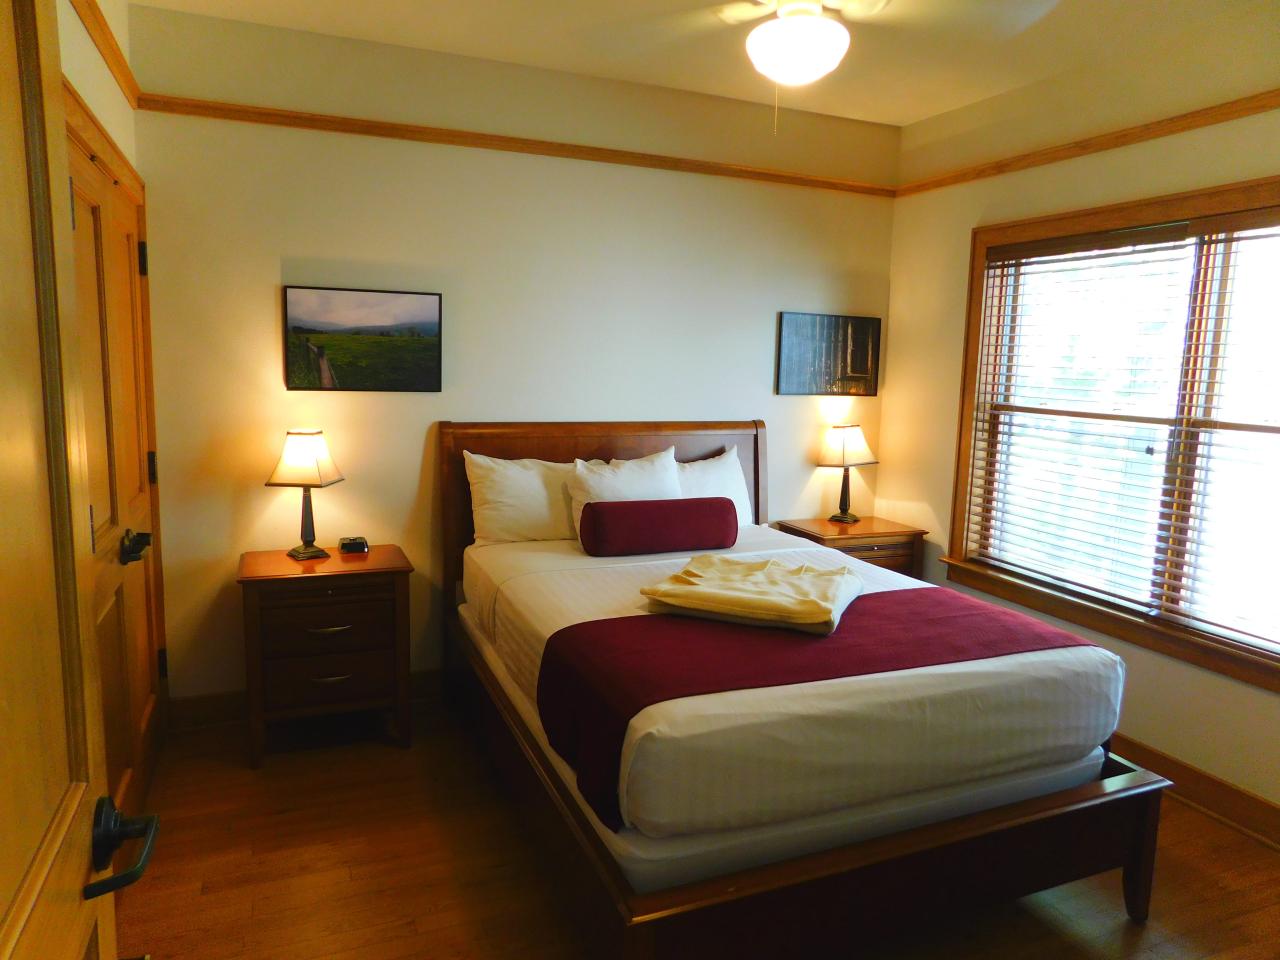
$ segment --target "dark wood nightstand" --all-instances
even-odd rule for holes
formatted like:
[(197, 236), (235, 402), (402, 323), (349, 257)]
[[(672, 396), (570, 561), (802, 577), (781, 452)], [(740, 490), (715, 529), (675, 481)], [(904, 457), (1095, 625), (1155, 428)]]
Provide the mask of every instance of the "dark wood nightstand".
[(408, 575), (414, 569), (398, 545), (375, 545), (365, 554), (342, 554), (333, 546), (330, 558), (296, 562), (283, 551), (247, 552), (240, 557), (238, 581), (242, 585), (250, 730), (249, 751), (251, 763), (257, 767), (265, 750), (266, 724), (273, 720), (361, 710), (389, 709), (400, 744), (410, 745), (409, 675), (409, 616)]
[(780, 530), (833, 548), (862, 560), (918, 578), (922, 577), (923, 559), (923, 538), (927, 531), (877, 517), (863, 516), (858, 522), (850, 524), (836, 523), (826, 519), (811, 519), (778, 521), (777, 526)]

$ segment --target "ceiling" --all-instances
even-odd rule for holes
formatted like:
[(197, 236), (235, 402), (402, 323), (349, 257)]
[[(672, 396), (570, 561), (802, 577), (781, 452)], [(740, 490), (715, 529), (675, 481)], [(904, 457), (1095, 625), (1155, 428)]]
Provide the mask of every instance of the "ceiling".
[[(1273, 49), (1280, 26), (1276, 0), (893, 0), (878, 15), (850, 25), (853, 41), (847, 58), (833, 74), (807, 88), (781, 90), (782, 106), (874, 122), (905, 125), (1064, 74), (1080, 75), (1117, 62), (1147, 61), (1177, 83), (1178, 51), (1204, 37), (1256, 47), (1261, 35)], [(149, 6), (654, 85), (773, 104), (774, 86), (752, 70), (743, 49), (751, 25), (728, 26), (715, 15), (716, 0), (462, 0), (143, 0)]]

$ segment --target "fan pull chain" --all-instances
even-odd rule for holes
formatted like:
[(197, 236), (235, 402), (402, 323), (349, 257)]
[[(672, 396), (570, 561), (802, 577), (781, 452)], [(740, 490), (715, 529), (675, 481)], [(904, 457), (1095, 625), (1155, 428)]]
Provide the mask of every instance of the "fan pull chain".
[(775, 82), (775, 108), (773, 122), (773, 133), (775, 137), (778, 132), (779, 95), (779, 86)]

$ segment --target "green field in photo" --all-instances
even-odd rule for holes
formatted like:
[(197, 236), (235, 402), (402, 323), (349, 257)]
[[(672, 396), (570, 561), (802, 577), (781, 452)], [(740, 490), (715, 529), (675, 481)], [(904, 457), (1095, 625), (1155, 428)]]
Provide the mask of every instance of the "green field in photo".
[(290, 388), (317, 389), (323, 387), (317, 353), (307, 346), (322, 348), (335, 382), (334, 389), (384, 391), (434, 391), (440, 389), (440, 338), (436, 336), (399, 336), (341, 333), (289, 333), (287, 351), (287, 377)]

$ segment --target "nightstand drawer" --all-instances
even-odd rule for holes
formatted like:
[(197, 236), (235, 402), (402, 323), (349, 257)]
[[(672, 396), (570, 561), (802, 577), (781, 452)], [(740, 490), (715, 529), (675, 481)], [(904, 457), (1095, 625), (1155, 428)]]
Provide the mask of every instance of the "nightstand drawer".
[(882, 518), (865, 516), (854, 523), (840, 523), (827, 519), (818, 519), (779, 521), (777, 525), (783, 532), (809, 540), (840, 551), (849, 556), (914, 577), (921, 577), (923, 556), (923, 538), (927, 531)]
[(880, 543), (869, 544), (863, 543), (841, 546), (837, 548), (846, 554), (860, 559), (873, 561), (877, 558), (902, 557), (912, 557), (914, 553), (914, 545), (909, 541), (904, 542)]
[(262, 652), (265, 657), (308, 656), (393, 646), (395, 637), (395, 610), (393, 601), (376, 600), (363, 602), (318, 604), (313, 606), (265, 607), (261, 614)]
[(394, 655), (392, 649), (272, 660), (263, 665), (264, 702), (268, 712), (347, 703), (379, 701), (390, 703), (395, 695)]
[(338, 577), (310, 578), (264, 583), (261, 587), (261, 602), (263, 606), (282, 606), (334, 602), (351, 602), (363, 600), (390, 599), (395, 596), (395, 581), (393, 577), (373, 575), (347, 575)]

